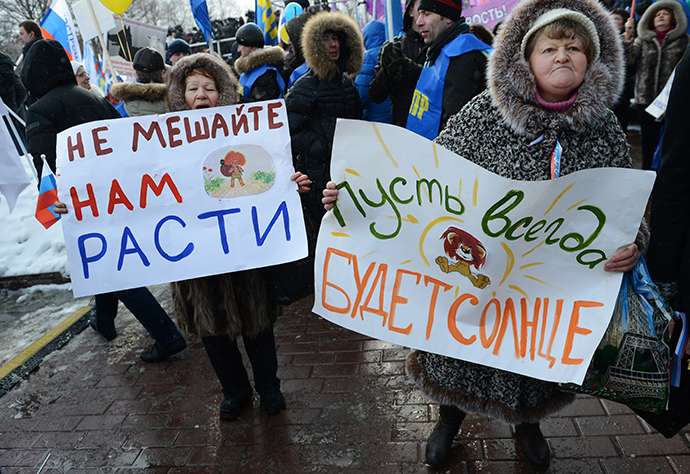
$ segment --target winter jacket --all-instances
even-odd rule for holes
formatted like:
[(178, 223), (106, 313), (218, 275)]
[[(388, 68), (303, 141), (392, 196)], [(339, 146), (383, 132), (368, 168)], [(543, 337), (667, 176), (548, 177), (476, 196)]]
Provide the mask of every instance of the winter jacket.
[[(242, 335), (252, 337), (273, 326), (276, 316), (276, 310), (267, 281), (261, 269), (254, 269), (220, 275), (216, 275), (171, 283), (172, 295), (177, 321), (180, 328), (190, 333), (200, 336), (223, 336), (236, 337)], [(199, 53), (182, 58), (166, 75), (167, 88), (166, 103), (171, 112), (190, 110), (185, 100), (185, 79), (195, 68), (202, 67), (214, 77), (219, 95), (217, 106), (233, 105), (238, 101), (238, 83), (228, 66), (221, 60), (207, 54)]]
[[(369, 89), (370, 98), (373, 102), (380, 103), (390, 97), (392, 116), (392, 123), (401, 127), (405, 127), (417, 81), (426, 57), (426, 46), (420, 34), (410, 28), (404, 34), (396, 37), (382, 46), (379, 57)], [(410, 60), (409, 62), (391, 61), (393, 67), (382, 64), (381, 58), (386, 54), (400, 54), (400, 59), (404, 58)]]
[(690, 89), (688, 85), (690, 78), (690, 49), (687, 49), (677, 68), (665, 116), (666, 128), (662, 144), (662, 165), (658, 172), (653, 192), (651, 219), (651, 236), (647, 262), (651, 277), (669, 300), (677, 291), (680, 297), (673, 299), (674, 308), (686, 312), (690, 309), (690, 135), (687, 128), (687, 112), (690, 105)]
[(39, 99), (28, 109), (26, 121), (26, 138), (28, 151), (32, 154), (37, 172), (41, 175), (42, 167), (41, 154), (46, 155), (46, 160), (53, 171), (56, 171), (56, 139), (58, 133), (76, 125), (98, 120), (120, 118), (120, 114), (116, 111), (107, 99), (98, 97), (86, 90), (77, 86), (76, 79), (69, 60), (62, 46), (56, 40), (38, 40), (33, 42), (24, 61), (22, 72), (22, 81), (32, 95)]
[[(444, 128), (449, 118), (458, 112), (467, 102), (485, 89), (486, 85), (486, 74), (487, 54), (477, 49), (451, 58), (449, 63), (444, 82), (442, 110), (439, 132)], [(435, 63), (444, 47), (456, 39), (461, 34), (471, 34), (469, 27), (462, 18), (442, 33), (428, 48), (424, 67), (432, 67)]]
[[(308, 175), (312, 183), (310, 195), (320, 201), (320, 195), (330, 177), (330, 165), (333, 140), (337, 118), (361, 119), (361, 105), (358, 92), (351, 78), (355, 76), (361, 68), (363, 53), (362, 36), (354, 20), (342, 13), (330, 12), (320, 12), (312, 17), (307, 23), (302, 34), (302, 44), (306, 60), (311, 69), (296, 82), (285, 97), (291, 135), (293, 158), (296, 169)], [(331, 61), (323, 46), (322, 37), (327, 30), (336, 32), (340, 38), (340, 59), (337, 64)]]
[(391, 123), (391, 104), (389, 98), (380, 103), (370, 100), (370, 84), (372, 80), (380, 49), (385, 40), (385, 24), (380, 21), (372, 21), (366, 25), (362, 32), (366, 50), (364, 54), (362, 67), (360, 72), (355, 79), (355, 84), (358, 90), (362, 104), (364, 120), (386, 123)]
[[(280, 46), (272, 46), (257, 50), (244, 57), (240, 57), (235, 61), (234, 66), (240, 77), (240, 83), (244, 82), (242, 74), (247, 75), (253, 71), (263, 66), (270, 67), (262, 75), (255, 80), (247, 97), (247, 91), (244, 91), (244, 97), (241, 93), (241, 102), (253, 102), (276, 99), (281, 97), (285, 89), (285, 83), (280, 75), (283, 68), (283, 61), (285, 57), (285, 52)], [(283, 85), (281, 89), (280, 82)]]
[(307, 21), (311, 18), (312, 14), (305, 12), (291, 19), (285, 24), (285, 28), (290, 39), (291, 46), (290, 51), (286, 54), (282, 74), (284, 81), (286, 85), (290, 83), (290, 78), (295, 69), (302, 65), (305, 61), (301, 44), (301, 35)]
[(0, 51), (0, 97), (6, 106), (17, 113), (18, 107), (15, 88), (15, 82), (18, 78), (14, 73), (14, 61), (5, 53)]
[[(598, 3), (585, 0), (524, 0), (507, 18), (489, 63), (489, 89), (471, 100), (458, 114), (451, 118), (435, 142), (492, 172), (509, 179), (536, 181), (550, 179), (550, 157), (557, 136), (563, 148), (561, 175), (595, 167), (630, 167), (631, 162), (626, 138), (612, 112), (607, 108), (618, 96), (623, 76), (622, 52), (617, 34), (611, 27), (608, 14)], [(455, 406), (467, 412), (477, 413), (510, 423), (537, 422), (572, 401), (575, 395), (559, 391), (556, 384), (444, 356), (414, 350), (407, 359), (407, 371), (423, 393), (438, 403)], [(573, 106), (567, 112), (550, 114), (537, 105), (535, 80), (528, 62), (521, 53), (522, 38), (541, 13), (556, 8), (567, 8), (584, 13), (594, 22), (601, 40), (601, 58), (588, 69)], [(530, 147), (525, 146), (543, 134), (545, 138), (539, 143)]]
[(124, 100), (124, 107), (127, 115), (131, 117), (163, 114), (167, 112), (165, 104), (165, 97), (166, 89), (165, 84), (153, 83), (136, 83), (124, 82), (115, 84), (111, 87), (110, 92), (113, 97), (118, 100)]
[[(624, 42), (627, 64), (637, 64), (637, 74), (635, 84), (635, 103), (641, 105), (651, 104), (664, 87), (673, 70), (683, 55), (688, 45), (690, 38), (685, 32), (689, 24), (681, 4), (675, 0), (662, 0), (652, 4), (644, 13), (637, 25), (637, 37), (634, 41)], [(669, 31), (660, 46), (653, 25), (653, 17), (662, 7), (673, 11), (676, 23), (675, 28)]]

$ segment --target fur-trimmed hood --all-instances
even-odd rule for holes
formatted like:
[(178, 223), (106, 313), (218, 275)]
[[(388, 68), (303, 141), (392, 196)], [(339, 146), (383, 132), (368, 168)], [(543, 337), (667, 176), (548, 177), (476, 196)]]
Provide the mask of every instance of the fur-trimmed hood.
[(266, 46), (262, 49), (259, 49), (251, 53), (247, 56), (238, 58), (234, 64), (235, 68), (239, 74), (248, 73), (264, 65), (271, 65), (277, 67), (278, 69), (282, 69), (282, 63), (285, 57), (285, 52), (280, 46)]
[(673, 12), (676, 24), (675, 28), (666, 35), (665, 39), (672, 41), (685, 34), (688, 25), (688, 21), (682, 6), (677, 0), (661, 0), (651, 4), (645, 11), (637, 25), (637, 35), (644, 41), (648, 41), (656, 38), (657, 36), (652, 24), (654, 17), (659, 10), (663, 9), (667, 9)]
[(185, 80), (195, 68), (204, 68), (214, 77), (219, 94), (218, 106), (235, 105), (238, 101), (238, 93), (239, 85), (237, 80), (226, 63), (212, 55), (205, 53), (197, 53), (183, 58), (166, 73), (166, 81), (167, 91), (165, 99), (168, 110), (172, 112), (190, 109), (185, 100)]
[(110, 90), (111, 95), (118, 100), (123, 100), (127, 101), (134, 100), (155, 101), (164, 100), (166, 93), (166, 85), (161, 83), (143, 83), (121, 82), (113, 85)]
[[(488, 68), (490, 93), (506, 121), (519, 133), (537, 136), (543, 132), (544, 124), (554, 120), (564, 120), (564, 127), (580, 130), (599, 121), (606, 108), (615, 102), (621, 90), (625, 77), (621, 41), (610, 16), (596, 0), (525, 0), (517, 6), (505, 21), (501, 33), (496, 39)], [(521, 53), (522, 39), (539, 17), (545, 12), (557, 8), (565, 8), (583, 13), (592, 21), (598, 31), (601, 51), (600, 58), (590, 66), (579, 89), (576, 101), (568, 112), (552, 116), (536, 104), (536, 83), (528, 62)]]
[[(346, 73), (351, 77), (357, 76), (362, 66), (364, 49), (362, 34), (353, 19), (341, 12), (320, 12), (308, 20), (302, 33), (301, 41), (305, 60), (316, 77), (323, 80), (331, 81), (342, 73)], [(323, 35), (328, 31), (333, 31), (338, 35), (340, 42), (340, 58), (337, 64), (332, 62), (323, 45)]]

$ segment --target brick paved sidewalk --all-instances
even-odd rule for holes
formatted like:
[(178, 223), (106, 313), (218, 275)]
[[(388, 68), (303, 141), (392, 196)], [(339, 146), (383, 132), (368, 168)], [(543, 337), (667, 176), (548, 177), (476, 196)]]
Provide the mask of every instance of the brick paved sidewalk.
[[(142, 327), (131, 317), (117, 317), (119, 336), (110, 344), (89, 328), (45, 360), (38, 370), (0, 399), (0, 468), (3, 474), (94, 473), (358, 473), (376, 474), (437, 472), (424, 465), (424, 445), (438, 415), (437, 409), (421, 396), (404, 374), (405, 349), (342, 329), (310, 313), (311, 299), (305, 299), (287, 308), (275, 327), (282, 384), (288, 409), (280, 415), (267, 417), (255, 396), (252, 404), (236, 422), (220, 422), (217, 413), (222, 394), (199, 339), (191, 338), (188, 350), (160, 364), (144, 364), (137, 354), (151, 344)], [(583, 396), (560, 414), (542, 423), (554, 456), (550, 473), (690, 473), (690, 439), (688, 430), (668, 441), (653, 431), (625, 407)], [(516, 446), (510, 426), (478, 417), (468, 417), (456, 442), (448, 473), (532, 473)]]

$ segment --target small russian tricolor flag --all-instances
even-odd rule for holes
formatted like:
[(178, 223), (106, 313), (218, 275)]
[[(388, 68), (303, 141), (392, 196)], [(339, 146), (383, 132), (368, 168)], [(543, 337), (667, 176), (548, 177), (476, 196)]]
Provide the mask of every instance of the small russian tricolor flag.
[(58, 200), (56, 180), (54, 175), (48, 164), (44, 161), (39, 188), (39, 192), (36, 211), (35, 215), (37, 220), (47, 229), (57, 222), (62, 216), (54, 212), (55, 204)]
[(44, 38), (49, 39), (54, 39), (61, 43), (68, 55), (70, 59), (78, 62), (82, 61), (81, 49), (78, 42), (73, 19), (68, 6), (65, 0), (54, 0), (52, 4), (40, 22), (40, 26), (42, 30)]

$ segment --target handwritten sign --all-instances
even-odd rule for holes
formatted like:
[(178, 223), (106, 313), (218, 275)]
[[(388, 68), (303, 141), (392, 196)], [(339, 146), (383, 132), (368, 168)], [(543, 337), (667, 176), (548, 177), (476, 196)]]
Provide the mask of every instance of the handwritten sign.
[(331, 175), (341, 189), (336, 207), (324, 217), (318, 241), (315, 268), (316, 290), (314, 312), (339, 325), (382, 340), (551, 381), (580, 383), (595, 349), (610, 321), (622, 275), (603, 271), (604, 262), (634, 240), (654, 179), (654, 173), (612, 168), (586, 170), (551, 181), (529, 182), (504, 179), (413, 133), (395, 126), (339, 120), (336, 129)]
[(69, 212), (62, 220), (66, 247), (75, 297), (277, 264), (299, 259), (307, 255), (306, 233), (296, 184), (289, 179), (293, 172), (288, 124), (284, 101), (275, 101), (134, 118), (86, 123), (60, 133), (57, 141), (58, 187), (60, 200), (67, 204)]

